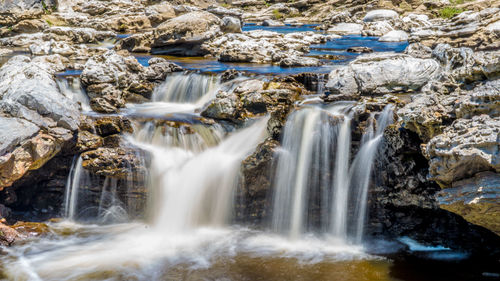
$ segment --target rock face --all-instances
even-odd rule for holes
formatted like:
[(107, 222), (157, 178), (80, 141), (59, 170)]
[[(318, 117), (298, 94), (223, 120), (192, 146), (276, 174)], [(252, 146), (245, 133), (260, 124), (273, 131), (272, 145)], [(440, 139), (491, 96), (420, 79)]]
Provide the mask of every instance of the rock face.
[[(0, 188), (2, 189), (11, 185), (29, 171), (40, 168), (49, 160), (59, 153), (64, 145), (72, 141), (72, 132), (78, 128), (79, 120), (79, 106), (68, 97), (64, 96), (60, 91), (53, 77), (54, 73), (63, 69), (62, 57), (55, 55), (54, 56), (40, 57), (32, 59), (24, 56), (17, 56), (13, 58), (0, 68), (0, 122), (3, 130), (0, 132), (2, 141), (0, 160)], [(25, 129), (18, 132), (19, 126)]]
[(437, 199), (441, 208), (455, 213), (463, 217), (470, 222), (484, 227), (493, 231), (500, 236), (500, 174), (491, 172), (479, 172), (474, 177), (467, 179), (458, 181), (453, 183), (451, 188), (447, 188), (437, 193)]
[(352, 62), (347, 66), (335, 69), (329, 75), (327, 86), (334, 95), (339, 94), (348, 95), (367, 94), (365, 95), (416, 91), (422, 88), (430, 79), (437, 78), (440, 72), (440, 67), (438, 63), (431, 59), (418, 59), (407, 55), (399, 54), (373, 54), (361, 56)]
[(448, 186), (453, 182), (470, 177), (479, 172), (488, 171), (493, 171), (500, 172), (500, 118), (492, 118), (487, 115), (474, 116), (472, 119), (457, 119), (451, 126), (446, 128), (443, 133), (430, 140), (425, 149), (425, 154), (429, 159), (430, 166), (429, 171), (432, 178), (444, 186)]
[(200, 48), (201, 44), (210, 39), (214, 38), (221, 30), (221, 20), (216, 16), (210, 13), (201, 11), (195, 11), (172, 19), (158, 26), (154, 33), (153, 48), (153, 52), (159, 54), (192, 56), (205, 55), (206, 53)]
[(408, 40), (408, 36), (406, 32), (399, 30), (394, 30), (384, 34), (381, 38), (380, 36), (379, 41), (384, 42), (397, 42), (406, 41)]

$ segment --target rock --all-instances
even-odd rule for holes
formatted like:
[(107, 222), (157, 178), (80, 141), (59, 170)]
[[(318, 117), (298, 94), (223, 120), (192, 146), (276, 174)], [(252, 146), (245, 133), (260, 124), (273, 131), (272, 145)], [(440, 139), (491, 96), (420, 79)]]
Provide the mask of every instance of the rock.
[(432, 179), (439, 183), (442, 186), (447, 187), (453, 182), (470, 177), (477, 173), (485, 171), (493, 171), (500, 172), (500, 117), (492, 118), (487, 115), (474, 116), (472, 119), (457, 119), (451, 126), (446, 128), (443, 133), (431, 139), (426, 146), (424, 153), (429, 160), (429, 173)]
[(87, 61), (81, 74), (80, 78), (84, 86), (86, 86), (88, 96), (90, 97), (90, 104), (92, 109), (99, 112), (112, 113), (123, 107), (126, 101), (144, 101), (150, 98), (155, 84), (165, 79), (166, 75), (174, 71), (179, 71), (180, 67), (161, 58), (155, 58), (150, 60), (151, 63), (149, 67), (145, 67), (140, 64), (135, 57), (129, 55), (128, 51), (118, 51), (110, 50), (105, 53), (94, 56)]
[(14, 229), (0, 222), (0, 245), (5, 246), (10, 246), (16, 242), (22, 240), (23, 236)]
[(453, 182), (451, 188), (447, 188), (437, 193), (437, 199), (441, 208), (457, 214), (461, 216), (470, 222), (484, 227), (500, 235), (500, 192), (498, 188), (500, 185), (500, 174), (491, 172), (479, 172), (471, 178)]
[(246, 223), (253, 223), (257, 224), (262, 222), (266, 215), (266, 212), (269, 208), (269, 202), (267, 198), (271, 185), (273, 166), (274, 154), (279, 145), (278, 141), (271, 139), (267, 139), (257, 147), (254, 153), (242, 161), (241, 170), (242, 175), (238, 189), (237, 194), (239, 205), (236, 206), (237, 212), (237, 218)]
[(373, 50), (371, 48), (367, 47), (349, 47), (348, 49), (347, 47), (347, 52), (358, 53), (373, 53)]
[(366, 22), (364, 23), (364, 27), (362, 33), (363, 36), (371, 36), (380, 37), (394, 30), (394, 23), (389, 21), (377, 21), (375, 22)]
[(27, 19), (29, 20), (25, 20), (21, 21), (12, 27), (12, 32), (19, 33), (31, 33), (40, 32), (44, 30), (45, 29), (49, 28), (49, 26), (45, 21), (38, 19)]
[(153, 42), (153, 33), (151, 32), (148, 32), (144, 33), (134, 34), (128, 37), (122, 39), (119, 43), (119, 48), (122, 49), (127, 50), (130, 52), (137, 52), (139, 53), (144, 52), (146, 53), (151, 51), (151, 46)]
[(25, 140), (34, 136), (39, 131), (39, 127), (32, 123), (25, 120), (16, 118), (12, 118), (0, 117), (0, 132), (2, 132), (0, 135), (0, 155), (4, 155), (5, 153), (9, 152), (21, 142)]
[(118, 147), (116, 148), (106, 148), (102, 147), (95, 150), (84, 152), (81, 156), (83, 160), (82, 164), (84, 169), (88, 170), (96, 175), (110, 177), (120, 179), (126, 179), (129, 174), (146, 174), (146, 168), (143, 164), (142, 157), (140, 157), (140, 152), (135, 149)]
[(320, 60), (316, 58), (308, 57), (302, 57), (294, 56), (292, 57), (287, 57), (280, 60), (279, 65), (283, 67), (288, 67), (307, 66), (311, 67), (314, 66), (318, 66), (322, 64)]
[[(220, 61), (231, 62), (245, 62), (264, 63), (279, 62), (285, 58), (302, 57), (309, 52), (309, 44), (318, 44), (327, 40), (327, 36), (322, 35), (311, 32), (302, 32), (285, 34), (281, 34), (274, 32), (258, 30), (253, 31), (245, 32), (239, 34), (229, 33), (209, 41), (203, 44), (202, 48), (215, 57), (218, 57)], [(309, 64), (318, 62), (301, 58), (296, 62), (300, 63), (300, 59)]]
[(153, 53), (158, 54), (180, 55), (191, 56), (197, 56), (207, 54), (199, 47), (206, 41), (215, 37), (221, 31), (221, 20), (216, 16), (210, 13), (201, 11), (195, 11), (172, 19), (158, 26), (154, 31), (153, 48)]
[(456, 103), (456, 118), (471, 118), (476, 115), (488, 114), (491, 117), (500, 117), (500, 79), (488, 81), (480, 85), (469, 91), (459, 93), (461, 98), (459, 102)]
[(500, 77), (500, 51), (486, 52), (475, 52), (469, 48), (454, 48), (447, 44), (439, 44), (432, 52), (432, 57), (440, 61), (452, 82), (462, 82), (469, 83), (485, 79), (495, 79), (496, 77)]
[(220, 91), (215, 98), (207, 107), (202, 113), (202, 116), (210, 118), (228, 120), (234, 120), (238, 118), (238, 97), (234, 94)]
[(488, 25), (486, 28), (487, 31), (492, 33), (498, 36), (499, 34), (500, 36), (500, 20), (498, 21), (497, 21)]
[(229, 17), (227, 16), (222, 19), (222, 30), (223, 32), (236, 33), (241, 33), (241, 23), (239, 19), (233, 17)]
[(380, 10), (374, 10), (367, 13), (363, 19), (364, 22), (368, 22), (384, 20), (390, 20), (395, 19), (399, 17), (398, 13), (392, 10), (386, 10), (382, 9)]
[(408, 36), (406, 32), (399, 30), (394, 30), (389, 32), (383, 36), (379, 38), (379, 41), (384, 42), (397, 42), (406, 41), (408, 40)]
[(34, 19), (39, 17), (43, 14), (46, 9), (49, 10), (53, 9), (56, 5), (56, 2), (52, 0), (42, 1), (44, 0), (8, 0), (0, 2), (0, 25), (12, 25), (21, 20), (28, 19)]
[(424, 59), (431, 58), (432, 53), (432, 49), (420, 43), (412, 43), (408, 45), (409, 46), (405, 49), (404, 53), (412, 56), (417, 58)]
[(206, 11), (216, 15), (220, 17), (220, 18), (229, 17), (237, 18), (237, 19), (241, 20), (243, 13), (241, 10), (233, 8), (231, 9), (226, 8), (218, 6), (209, 6), (206, 10)]
[(262, 26), (266, 26), (273, 27), (283, 26), (285, 25), (284, 23), (280, 21), (274, 20), (268, 19), (270, 20), (266, 20), (262, 22)]
[(331, 33), (341, 35), (361, 34), (362, 29), (363, 31), (363, 27), (361, 24), (351, 23), (339, 23), (328, 29), (328, 33)]
[(15, 51), (13, 51), (9, 49), (0, 49), (0, 57), (2, 57), (10, 55)]
[(176, 15), (175, 11), (173, 7), (170, 3), (166, 2), (162, 2), (157, 4), (149, 6), (146, 7), (145, 13), (149, 20), (152, 26), (156, 26), (161, 23), (165, 21), (176, 17)]
[(338, 93), (350, 95), (355, 95), (356, 93), (367, 94), (379, 94), (416, 91), (422, 88), (429, 80), (438, 76), (440, 72), (440, 68), (438, 63), (431, 59), (419, 59), (403, 54), (371, 54), (358, 57), (347, 66), (341, 67), (334, 70), (330, 73), (328, 82), (326, 86), (333, 93)]

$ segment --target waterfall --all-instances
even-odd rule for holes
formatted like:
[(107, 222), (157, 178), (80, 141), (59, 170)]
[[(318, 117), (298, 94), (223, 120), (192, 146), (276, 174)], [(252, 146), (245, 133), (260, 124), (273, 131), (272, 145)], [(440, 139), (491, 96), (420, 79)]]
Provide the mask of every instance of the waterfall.
[(62, 78), (58, 78), (56, 81), (59, 89), (62, 94), (74, 102), (80, 104), (82, 111), (87, 112), (91, 112), (90, 102), (81, 84), (79, 79), (76, 79), (71, 77), (67, 78), (66, 77)]
[[(361, 242), (366, 211), (367, 192), (374, 158), (385, 127), (391, 122), (392, 106), (387, 106), (378, 118), (376, 131), (373, 130), (373, 119), (363, 137), (362, 145), (350, 166), (351, 128), (351, 117), (347, 112), (350, 106), (341, 104), (327, 109), (316, 107), (306, 107), (298, 110), (291, 115), (285, 126), (282, 147), (279, 153), (274, 183), (272, 229), (293, 239), (298, 239), (307, 231), (318, 231), (325, 235), (332, 236), (343, 243), (349, 242), (357, 244)], [(354, 211), (349, 209), (354, 205)]]
[[(188, 103), (194, 103), (198, 101), (208, 93), (214, 92), (221, 84), (218, 76), (208, 75), (204, 75), (196, 73), (191, 73), (187, 74), (183, 73), (173, 73), (166, 78), (166, 80), (156, 87), (153, 93), (153, 101), (156, 102)], [(206, 98), (202, 101), (208, 101)]]

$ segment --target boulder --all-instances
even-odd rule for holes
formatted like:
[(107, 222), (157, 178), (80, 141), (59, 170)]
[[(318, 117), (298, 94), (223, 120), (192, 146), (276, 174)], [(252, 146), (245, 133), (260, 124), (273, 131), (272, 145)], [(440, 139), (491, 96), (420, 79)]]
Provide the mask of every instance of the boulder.
[(205, 55), (206, 53), (199, 47), (206, 41), (215, 37), (221, 30), (222, 21), (216, 16), (208, 12), (200, 11), (194, 11), (172, 19), (158, 26), (154, 31), (153, 48), (152, 52), (158, 54), (180, 55), (191, 56)]
[(443, 133), (431, 139), (425, 148), (424, 153), (429, 160), (429, 171), (430, 177), (444, 187), (450, 186), (453, 182), (468, 178), (479, 172), (488, 171), (493, 171), (500, 172), (500, 117), (492, 118), (487, 115), (474, 116), (472, 119), (458, 119), (450, 126), (445, 129)]
[(363, 31), (363, 27), (361, 24), (351, 23), (339, 23), (337, 24), (336, 24), (332, 27), (328, 29), (328, 33), (331, 33), (341, 35), (361, 34), (362, 29)]
[(401, 30), (394, 30), (384, 34), (381, 38), (380, 36), (379, 41), (384, 42), (396, 42), (407, 41), (408, 39), (408, 34), (405, 32)]
[(222, 30), (223, 32), (236, 33), (240, 33), (241, 31), (241, 21), (237, 18), (227, 16), (222, 19)]
[(381, 9), (379, 10), (374, 10), (367, 13), (363, 19), (363, 21), (368, 22), (378, 21), (385, 20), (391, 20), (396, 19), (399, 17), (398, 13), (392, 10)]
[(28, 19), (32, 19), (40, 17), (46, 10), (52, 10), (56, 5), (56, 1), (52, 0), (5, 0), (0, 2), (0, 25), (12, 25), (21, 20)]
[(329, 75), (329, 79), (327, 85), (331, 92), (352, 95), (357, 93), (366, 94), (381, 94), (414, 91), (420, 90), (431, 79), (436, 78), (439, 74), (441, 69), (438, 63), (431, 59), (420, 59), (402, 54), (367, 54), (359, 57), (348, 65), (333, 70)]
[(470, 178), (454, 182), (450, 188), (444, 189), (437, 193), (437, 200), (441, 208), (457, 214), (461, 216), (470, 222), (484, 227), (500, 235), (500, 174), (492, 172), (480, 172)]
[(78, 128), (79, 120), (79, 105), (61, 92), (54, 78), (54, 74), (64, 68), (61, 56), (55, 55), (30, 59), (24, 56), (15, 56), (0, 68), (0, 128), (0, 138), (1, 142), (0, 149), (0, 190), (12, 185), (16, 181), (22, 177), (29, 171), (38, 169), (60, 152), (64, 145), (72, 143), (72, 132)]
[(96, 55), (92, 57), (86, 62), (80, 78), (87, 91), (90, 101), (91, 108), (98, 112), (112, 113), (123, 107), (126, 101), (130, 101), (139, 102), (148, 100), (151, 96), (155, 84), (165, 79), (167, 74), (181, 69), (180, 67), (161, 58), (152, 58), (148, 67), (142, 66), (135, 57), (129, 55), (128, 51), (118, 51), (110, 50), (105, 53)]

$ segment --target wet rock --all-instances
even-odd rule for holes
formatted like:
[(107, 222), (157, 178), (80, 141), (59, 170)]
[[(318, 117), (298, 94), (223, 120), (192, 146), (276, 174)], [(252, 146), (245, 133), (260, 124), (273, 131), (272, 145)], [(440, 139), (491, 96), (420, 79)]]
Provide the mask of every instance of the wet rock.
[(100, 117), (96, 118), (93, 124), (93, 127), (98, 135), (104, 137), (109, 136), (114, 134), (127, 133), (132, 133), (133, 129), (130, 120), (123, 118), (119, 116), (107, 116), (105, 117)]
[(307, 66), (311, 67), (314, 66), (318, 66), (322, 64), (320, 60), (316, 58), (306, 57), (302, 57), (295, 56), (291, 57), (287, 57), (280, 60), (279, 65), (283, 67), (305, 66)]
[(500, 155), (499, 151), (500, 123), (500, 117), (492, 118), (487, 115), (474, 116), (472, 119), (458, 119), (450, 126), (445, 129), (443, 133), (431, 139), (425, 149), (425, 155), (429, 160), (429, 173), (432, 179), (444, 187), (449, 186), (452, 182), (467, 178), (477, 173), (485, 171), (493, 171), (500, 172)]
[(375, 54), (361, 56), (346, 66), (335, 69), (330, 73), (328, 82), (326, 86), (333, 93), (341, 93), (347, 95), (353, 95), (360, 93), (364, 95), (392, 93), (414, 91), (421, 89), (429, 80), (438, 76), (440, 72), (439, 64), (435, 61), (430, 59), (418, 59), (407, 55), (399, 54)]
[(379, 38), (379, 41), (384, 42), (397, 42), (406, 41), (408, 40), (408, 36), (406, 32), (399, 30), (394, 30), (389, 32), (383, 36)]
[(93, 134), (88, 131), (79, 131), (77, 137), (77, 142), (76, 146), (79, 152), (80, 151), (81, 152), (99, 148), (99, 147), (103, 146), (104, 142), (102, 137)]
[(237, 119), (239, 114), (238, 111), (238, 107), (239, 98), (234, 94), (220, 91), (215, 98), (207, 107), (202, 113), (202, 116), (217, 119), (233, 120)]
[(82, 164), (83, 168), (97, 175), (110, 177), (120, 179), (124, 179), (131, 174), (142, 174), (146, 173), (146, 168), (143, 164), (141, 154), (141, 152), (132, 148), (124, 148), (120, 147), (114, 148), (106, 148), (102, 147), (95, 150), (84, 152), (81, 156), (83, 160)]
[(1, 222), (0, 223), (0, 245), (5, 246), (9, 246), (13, 244), (18, 241), (21, 241), (23, 237), (22, 236), (21, 234), (11, 227), (8, 226)]
[(394, 19), (399, 17), (398, 13), (392, 10), (386, 10), (382, 9), (380, 10), (374, 10), (367, 13), (363, 19), (363, 21), (368, 22), (384, 20), (389, 20)]
[(437, 199), (441, 208), (457, 214), (461, 216), (471, 223), (482, 226), (494, 232), (498, 235), (500, 234), (500, 191), (498, 188), (500, 185), (500, 174), (492, 172), (482, 172), (475, 175), (471, 178), (453, 182), (451, 188), (444, 189), (437, 193)]
[(20, 234), (26, 237), (33, 237), (40, 236), (46, 234), (50, 232), (49, 228), (45, 223), (33, 222), (25, 222), (19, 221), (12, 225), (13, 230), (14, 229)]
[(271, 183), (275, 150), (279, 147), (279, 142), (271, 139), (267, 139), (257, 147), (254, 153), (242, 161), (240, 184), (237, 193), (239, 205), (236, 206), (238, 219), (247, 223), (260, 223), (266, 216), (266, 211), (269, 210), (269, 204), (268, 195), (271, 188)]
[(175, 55), (197, 56), (206, 54), (200, 47), (204, 42), (213, 38), (221, 31), (221, 20), (216, 16), (210, 13), (201, 11), (195, 11), (172, 19), (158, 26), (154, 32), (153, 47), (153, 53)]

